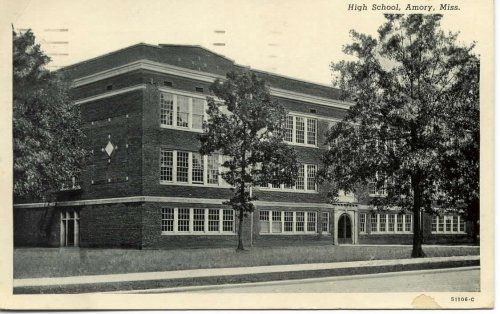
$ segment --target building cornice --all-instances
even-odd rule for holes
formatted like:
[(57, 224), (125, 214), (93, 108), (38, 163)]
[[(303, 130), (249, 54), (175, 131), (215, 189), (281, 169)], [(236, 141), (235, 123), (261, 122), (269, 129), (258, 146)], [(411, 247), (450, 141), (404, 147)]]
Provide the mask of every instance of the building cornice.
[[(153, 61), (145, 59), (134, 61), (134, 62), (96, 73), (73, 80), (72, 87), (78, 87), (123, 74), (139, 70), (147, 70), (155, 72), (183, 77), (200, 81), (211, 83), (218, 79), (225, 80), (224, 76), (211, 73), (193, 70)], [(331, 99), (282, 89), (271, 87), (270, 92), (272, 96), (283, 98), (304, 102), (342, 109), (348, 109), (353, 105), (350, 103)]]
[[(188, 198), (180, 197), (147, 196), (132, 196), (130, 197), (107, 198), (103, 199), (77, 200), (71, 201), (34, 203), (14, 204), (14, 208), (33, 208), (56, 207), (79, 206), (101, 205), (108, 204), (131, 203), (145, 202), (162, 203), (190, 203), (201, 204), (222, 205), (227, 199)], [(257, 206), (291, 207), (298, 208), (333, 208), (333, 205), (325, 203), (307, 203), (285, 202), (256, 201), (253, 203)]]

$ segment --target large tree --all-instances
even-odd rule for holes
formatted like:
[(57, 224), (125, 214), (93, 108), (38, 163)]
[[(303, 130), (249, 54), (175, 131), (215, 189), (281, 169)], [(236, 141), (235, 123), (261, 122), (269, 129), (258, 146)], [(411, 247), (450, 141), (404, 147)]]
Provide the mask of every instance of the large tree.
[(225, 160), (222, 165), (225, 170), (220, 173), (223, 179), (232, 186), (233, 195), (225, 204), (230, 205), (238, 214), (239, 227), (238, 232), (238, 249), (243, 251), (242, 231), (243, 219), (255, 209), (252, 201), (256, 200), (255, 196), (251, 194), (251, 187), (268, 183), (272, 181), (289, 184), (293, 184), (297, 176), (298, 170), (295, 151), (283, 142), (286, 113), (284, 107), (272, 99), (264, 81), (257, 78), (255, 74), (230, 72), (225, 81), (217, 80), (212, 84), (211, 89), (215, 97), (208, 97), (208, 120), (204, 125), (204, 133), (200, 135), (201, 146), (200, 153), (206, 155), (217, 153), (225, 156)]
[(13, 30), (13, 121), (14, 199), (34, 199), (48, 197), (54, 191), (60, 189), (62, 184), (67, 180), (78, 173), (85, 154), (82, 148), (82, 143), (84, 136), (81, 128), (79, 107), (70, 98), (68, 91), (70, 86), (54, 73), (47, 70), (46, 65), (50, 62), (50, 58), (44, 53), (36, 42), (34, 34), (29, 30), (23, 33), (17, 33)]
[[(323, 156), (324, 168), (321, 172), (323, 178), (334, 182), (336, 188), (352, 191), (360, 184), (374, 184), (377, 189), (386, 188), (386, 196), (373, 198), (371, 204), (377, 209), (397, 208), (402, 211), (413, 211), (413, 244), (412, 257), (425, 257), (422, 247), (423, 237), (421, 218), (422, 210), (435, 213), (443, 194), (449, 192), (441, 185), (444, 181), (442, 168), (444, 159), (453, 158), (460, 162), (464, 155), (457, 152), (465, 133), (459, 124), (451, 125), (450, 116), (459, 113), (464, 103), (473, 103), (478, 84), (469, 86), (473, 93), (464, 93), (461, 87), (466, 86), (471, 76), (464, 76), (468, 68), (477, 65), (477, 59), (472, 52), (473, 46), (462, 46), (457, 43), (457, 34), (443, 32), (440, 28), (441, 15), (385, 15), (386, 22), (378, 29), (378, 38), (351, 31), (353, 42), (344, 47), (344, 52), (354, 57), (354, 61), (342, 61), (332, 64), (337, 86), (344, 92), (342, 96), (354, 103), (344, 120), (333, 126), (328, 135), (328, 142), (332, 148)], [(456, 172), (449, 176), (457, 179), (462, 175)], [(479, 120), (472, 120), (472, 124), (479, 124)]]

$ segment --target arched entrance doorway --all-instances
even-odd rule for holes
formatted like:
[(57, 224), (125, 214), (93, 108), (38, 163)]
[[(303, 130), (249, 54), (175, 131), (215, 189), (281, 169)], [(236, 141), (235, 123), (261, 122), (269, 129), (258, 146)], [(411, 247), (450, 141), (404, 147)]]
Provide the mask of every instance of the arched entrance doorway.
[(352, 244), (352, 227), (351, 220), (348, 214), (346, 213), (345, 213), (340, 216), (338, 223), (337, 233), (338, 237), (338, 243), (341, 244)]

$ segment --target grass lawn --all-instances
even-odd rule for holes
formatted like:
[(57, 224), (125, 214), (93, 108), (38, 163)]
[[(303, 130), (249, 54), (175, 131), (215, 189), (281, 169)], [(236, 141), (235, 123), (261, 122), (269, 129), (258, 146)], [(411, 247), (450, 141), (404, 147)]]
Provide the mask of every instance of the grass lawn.
[[(69, 248), (19, 248), (14, 250), (14, 278), (71, 276), (139, 272), (162, 271), (207, 268), (236, 267), (291, 264), (356, 261), (364, 260), (395, 259), (409, 258), (411, 254), (411, 246), (338, 246), (326, 245), (323, 246), (265, 247), (254, 247), (242, 252), (238, 252), (233, 248), (188, 249), (166, 250), (99, 249)], [(424, 251), (428, 257), (475, 255), (479, 255), (479, 247), (475, 246), (464, 247), (442, 246), (424, 246)]]

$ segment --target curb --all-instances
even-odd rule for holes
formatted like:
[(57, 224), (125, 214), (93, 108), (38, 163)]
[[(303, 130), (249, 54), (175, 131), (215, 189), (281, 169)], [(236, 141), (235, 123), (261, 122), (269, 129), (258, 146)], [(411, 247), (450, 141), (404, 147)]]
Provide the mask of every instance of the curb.
[(198, 270), (205, 275), (171, 278), (139, 280), (126, 280), (126, 273), (123, 280), (111, 282), (78, 283), (62, 284), (53, 284), (27, 285), (16, 284), (13, 290), (14, 294), (43, 294), (109, 292), (118, 291), (186, 287), (205, 285), (215, 285), (245, 283), (315, 278), (369, 274), (434, 269), (480, 266), (479, 256), (470, 256), (465, 257), (445, 260), (441, 259), (434, 260), (428, 259), (414, 260), (416, 259), (393, 261), (375, 261), (348, 265), (350, 263), (334, 263), (323, 265), (319, 264), (319, 268), (310, 267), (303, 269), (304, 265), (294, 265), (296, 269), (289, 267), (280, 267), (276, 269), (265, 271), (265, 267), (256, 267), (252, 271), (241, 274), (234, 273), (230, 274), (209, 275), (210, 272), (218, 272), (214, 269)]

